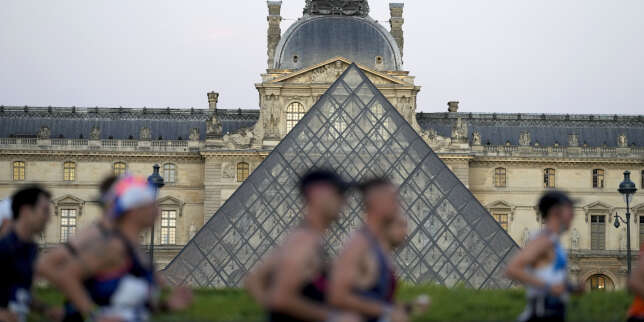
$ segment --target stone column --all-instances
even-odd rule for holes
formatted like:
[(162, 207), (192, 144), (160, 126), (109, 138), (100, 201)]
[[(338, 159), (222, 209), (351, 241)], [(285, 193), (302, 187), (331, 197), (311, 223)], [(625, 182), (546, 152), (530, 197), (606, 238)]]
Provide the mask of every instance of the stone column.
[(219, 94), (219, 93), (213, 91), (208, 93), (207, 94), (209, 107), (209, 111), (210, 113), (214, 113), (216, 111), (218, 102)]
[(268, 62), (267, 60), (268, 69), (274, 69), (274, 63), (276, 48), (278, 44), (281, 39), (281, 31), (280, 24), (282, 20), (281, 13), (281, 9), (282, 1), (267, 1), (269, 12), (267, 19), (268, 23), (267, 44), (267, 48)]
[(390, 3), (390, 13), (391, 17), (390, 21), (390, 32), (393, 37), (397, 43), (402, 57), (403, 56), (404, 40), (404, 35), (402, 27), (404, 23), (403, 12), (404, 7), (404, 3)]

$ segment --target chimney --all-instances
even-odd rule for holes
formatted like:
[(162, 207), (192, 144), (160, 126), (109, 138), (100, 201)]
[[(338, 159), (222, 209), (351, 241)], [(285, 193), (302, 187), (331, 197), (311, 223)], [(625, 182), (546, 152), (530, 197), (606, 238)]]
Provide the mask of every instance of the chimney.
[(458, 112), (459, 106), (459, 101), (452, 101), (448, 102), (448, 112), (453, 113), (454, 113)]
[(280, 24), (282, 20), (281, 13), (281, 9), (282, 1), (267, 1), (268, 8), (269, 12), (267, 19), (268, 23), (267, 44), (267, 48), (268, 62), (267, 60), (268, 69), (274, 69), (274, 63), (276, 48), (278, 44), (281, 39), (281, 31)]
[(219, 97), (219, 93), (213, 91), (208, 93), (207, 94), (209, 106), (209, 111), (211, 112), (215, 112), (217, 108), (218, 99)]
[(396, 41), (402, 57), (403, 54), (404, 42), (404, 35), (402, 27), (404, 23), (403, 13), (404, 7), (404, 3), (389, 3), (391, 17), (390, 21), (390, 32), (393, 37)]

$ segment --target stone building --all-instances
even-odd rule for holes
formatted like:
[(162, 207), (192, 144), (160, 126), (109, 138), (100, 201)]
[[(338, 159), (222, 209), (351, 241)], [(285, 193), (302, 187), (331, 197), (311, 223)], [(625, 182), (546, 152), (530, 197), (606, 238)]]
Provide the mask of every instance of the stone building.
[[(41, 183), (53, 192), (55, 214), (41, 241), (44, 248), (57, 245), (100, 214), (96, 203), (97, 185), (106, 174), (128, 172), (149, 176), (153, 164), (159, 164), (166, 184), (161, 193), (162, 215), (157, 224), (155, 238), (156, 260), (162, 265), (167, 264), (284, 137), (347, 67), (354, 61), (407, 121), (520, 245), (541, 225), (535, 204), (543, 190), (556, 188), (568, 191), (578, 200), (574, 225), (564, 240), (572, 255), (572, 275), (597, 288), (624, 288), (626, 276), (626, 233), (623, 224), (619, 229), (613, 228), (614, 213), (625, 213), (624, 202), (616, 190), (625, 170), (630, 170), (639, 190), (634, 199), (631, 239), (636, 251), (644, 234), (644, 116), (604, 115), (462, 113), (457, 102), (449, 102), (447, 112), (418, 113), (416, 98), (421, 89), (403, 63), (404, 35), (403, 4), (392, 3), (389, 30), (369, 17), (367, 1), (344, 1), (338, 6), (336, 1), (308, 0), (302, 17), (283, 33), (280, 27), (281, 1), (268, 1), (267, 68), (255, 86), (259, 94), (259, 109), (223, 109), (218, 106), (219, 93), (207, 93), (208, 109), (95, 108), (79, 107), (0, 107), (0, 199), (8, 196), (17, 188), (32, 183)], [(150, 243), (150, 235), (141, 237), (144, 243)]]

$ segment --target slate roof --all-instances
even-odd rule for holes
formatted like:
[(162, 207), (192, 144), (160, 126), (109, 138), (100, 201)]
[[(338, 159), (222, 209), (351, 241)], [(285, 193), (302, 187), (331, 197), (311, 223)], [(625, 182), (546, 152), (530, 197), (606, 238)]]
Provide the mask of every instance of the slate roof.
[[(275, 69), (300, 69), (308, 67), (338, 56), (344, 57), (359, 64), (378, 70), (400, 70), (402, 66), (402, 57), (395, 40), (384, 27), (369, 17), (364, 18), (341, 16), (306, 16), (295, 23), (284, 33), (276, 49)], [(376, 67), (376, 59), (377, 55), (383, 58), (382, 66)], [(297, 55), (297, 61), (293, 58)]]
[(417, 113), (417, 120), (422, 129), (435, 129), (438, 135), (450, 137), (452, 128), (456, 123), (459, 117), (468, 124), (470, 139), (473, 132), (480, 131), (482, 144), (503, 145), (508, 141), (513, 145), (519, 145), (520, 133), (526, 131), (530, 133), (532, 144), (536, 142), (543, 146), (551, 146), (558, 142), (560, 146), (568, 146), (568, 134), (578, 134), (580, 147), (586, 144), (590, 146), (601, 146), (605, 144), (609, 147), (616, 147), (618, 138), (622, 133), (626, 135), (629, 145), (644, 146), (644, 116), (620, 115), (524, 114), (460, 113)]
[[(201, 139), (205, 139), (206, 131), (206, 121), (209, 117), (207, 109), (153, 109), (113, 108), (39, 107), (0, 107), (0, 137), (23, 136), (36, 136), (41, 126), (47, 126), (51, 131), (51, 138), (89, 138), (92, 128), (96, 126), (101, 129), (101, 139), (127, 139), (131, 138), (138, 139), (141, 128), (146, 127), (150, 128), (152, 140), (160, 138), (168, 140), (188, 139), (192, 128), (199, 128)], [(243, 127), (249, 127), (255, 124), (259, 116), (259, 110), (232, 110), (218, 109), (217, 113), (222, 125), (223, 133), (233, 132)]]

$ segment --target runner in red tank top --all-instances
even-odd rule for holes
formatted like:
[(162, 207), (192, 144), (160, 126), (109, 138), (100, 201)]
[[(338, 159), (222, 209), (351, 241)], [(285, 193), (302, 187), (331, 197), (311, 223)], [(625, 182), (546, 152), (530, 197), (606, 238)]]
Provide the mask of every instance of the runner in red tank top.
[(633, 292), (635, 296), (632, 304), (628, 312), (628, 322), (644, 322), (644, 252), (644, 242), (640, 247), (640, 255), (638, 263), (633, 270), (629, 279), (628, 284), (629, 289)]

